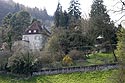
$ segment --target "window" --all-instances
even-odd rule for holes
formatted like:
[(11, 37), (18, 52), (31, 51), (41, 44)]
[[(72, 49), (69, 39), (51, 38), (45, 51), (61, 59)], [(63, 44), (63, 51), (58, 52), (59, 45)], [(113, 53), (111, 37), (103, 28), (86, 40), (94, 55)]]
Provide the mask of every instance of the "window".
[(31, 33), (31, 30), (29, 30), (28, 33)]
[(32, 32), (36, 33), (38, 31), (35, 30)]

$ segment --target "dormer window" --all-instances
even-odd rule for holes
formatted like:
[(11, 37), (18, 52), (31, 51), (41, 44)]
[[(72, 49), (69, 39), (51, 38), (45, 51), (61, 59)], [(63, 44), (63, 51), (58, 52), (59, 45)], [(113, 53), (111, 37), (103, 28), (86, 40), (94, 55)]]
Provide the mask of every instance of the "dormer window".
[(34, 33), (36, 33), (36, 30), (33, 30)]
[(28, 33), (31, 33), (31, 30), (29, 30)]

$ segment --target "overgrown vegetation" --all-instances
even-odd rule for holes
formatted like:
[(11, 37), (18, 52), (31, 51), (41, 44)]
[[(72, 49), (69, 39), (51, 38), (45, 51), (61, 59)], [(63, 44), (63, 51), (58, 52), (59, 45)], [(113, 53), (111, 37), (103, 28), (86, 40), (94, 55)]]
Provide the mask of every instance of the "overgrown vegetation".
[[(32, 51), (31, 49), (24, 46), (20, 47), (18, 46), (13, 50), (12, 46), (15, 41), (18, 41), (22, 39), (22, 35), (23, 33), (28, 27), (31, 24), (35, 21), (37, 21), (37, 18), (36, 20), (32, 20), (32, 18), (29, 12), (23, 10), (18, 12), (10, 13), (6, 16), (4, 18), (2, 22), (2, 28), (0, 28), (1, 38), (2, 42), (1, 40), (0, 42), (3, 43), (7, 44), (8, 48), (7, 50), (9, 50), (12, 54), (12, 56), (7, 57), (2, 60), (1, 64), (1, 69), (5, 69), (15, 74), (20, 74), (31, 75), (34, 70), (37, 71), (41, 70), (43, 68), (59, 68), (67, 66), (67, 67), (72, 66), (80, 66), (91, 65), (106, 64), (110, 63), (117, 62), (117, 58), (114, 52), (114, 48), (117, 47), (112, 45), (117, 43), (116, 33), (118, 29), (114, 25), (114, 24), (111, 20), (109, 14), (108, 16), (107, 10), (104, 4), (103, 5), (103, 0), (94, 0), (92, 5), (91, 8), (90, 14), (90, 18), (86, 19), (81, 17), (80, 5), (79, 0), (71, 0), (68, 10), (69, 11), (62, 10), (62, 7), (60, 3), (58, 3), (57, 8), (54, 15), (54, 24), (48, 37), (48, 41), (43, 49), (39, 50)], [(88, 82), (88, 81), (81, 79), (82, 77), (86, 79), (87, 74), (85, 73), (76, 73), (76, 76), (71, 74), (66, 74), (64, 75), (65, 77), (62, 75), (57, 75), (53, 78), (50, 77), (52, 76), (46, 76), (44, 77), (42, 76), (43, 79), (38, 78), (35, 78), (37, 83), (46, 82), (44, 83), (51, 81), (55, 83), (56, 79), (57, 80), (58, 76), (67, 79), (67, 80), (59, 80), (60, 83), (64, 83), (69, 81), (79, 83), (84, 82)], [(119, 36), (119, 40), (117, 50), (119, 54), (117, 55), (124, 55), (124, 50), (122, 46), (124, 46), (124, 40), (125, 39), (120, 36)], [(103, 40), (99, 40), (102, 42), (97, 45), (97, 38), (99, 37), (102, 36)], [(93, 74), (89, 73), (92, 80), (90, 82), (94, 83), (93, 80), (95, 79), (95, 75), (91, 77), (91, 75), (96, 73), (91, 72)], [(123, 66), (122, 61), (124, 61), (124, 57), (120, 57), (123, 59), (120, 59), (121, 66)], [(99, 53), (103, 48), (106, 49), (103, 53)], [(102, 83), (106, 82), (106, 79), (104, 79), (104, 82), (102, 81), (104, 77), (101, 78)], [(96, 83), (100, 83), (100, 80), (97, 79)], [(124, 72), (121, 67), (122, 75)], [(108, 77), (107, 73), (109, 72), (106, 72), (106, 78), (107, 76)], [(101, 47), (100, 48), (99, 47), (97, 51), (97, 46)], [(101, 76), (100, 71), (99, 73), (100, 78)], [(121, 78), (121, 80), (124, 76), (124, 74)], [(78, 82), (77, 81), (72, 79), (77, 79)], [(40, 14), (38, 17), (41, 18)], [(47, 80), (49, 79), (53, 79), (54, 80)], [(46, 13), (47, 13), (45, 9), (44, 11)], [(86, 76), (81, 76), (84, 74)], [(68, 80), (70, 78), (72, 80)], [(120, 39), (123, 39), (123, 41), (121, 40)], [(6, 50), (1, 50), (4, 51)], [(19, 81), (14, 81), (17, 82)]]
[(125, 83), (125, 77), (124, 79), (125, 75), (125, 66), (124, 68), (125, 64), (125, 29), (122, 27), (120, 27), (120, 29), (117, 34), (118, 40), (117, 48), (116, 52), (118, 57), (119, 67), (118, 73), (115, 79), (115, 82), (118, 83)]

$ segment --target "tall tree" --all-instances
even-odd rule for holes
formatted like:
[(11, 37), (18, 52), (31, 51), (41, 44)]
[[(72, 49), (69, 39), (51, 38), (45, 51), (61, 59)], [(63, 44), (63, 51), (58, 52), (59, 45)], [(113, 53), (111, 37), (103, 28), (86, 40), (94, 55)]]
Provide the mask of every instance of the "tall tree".
[(79, 22), (81, 17), (80, 6), (79, 0), (71, 0), (70, 3), (70, 7), (68, 8), (69, 18), (69, 27), (73, 28), (78, 25)]
[(99, 31), (95, 33), (97, 33), (97, 36), (102, 35), (104, 35), (104, 31), (106, 28), (107, 24), (111, 23), (110, 22), (110, 18), (108, 14), (107, 13), (106, 8), (103, 4), (103, 0), (94, 0), (94, 1), (91, 7), (90, 18), (91, 21), (96, 31)]
[(62, 7), (60, 3), (58, 3), (57, 8), (54, 15), (55, 25), (57, 27), (59, 27), (61, 24), (60, 20), (61, 22), (62, 9)]
[(9, 33), (11, 29), (10, 28), (10, 20), (12, 16), (11, 12), (10, 14), (9, 12), (4, 18), (2, 21), (2, 25), (1, 32), (2, 42), (4, 42), (8, 41), (8, 34), (9, 36), (8, 32)]
[(22, 34), (23, 34), (25, 29), (29, 26), (31, 18), (29, 13), (25, 11), (21, 11), (13, 14), (9, 14), (6, 16), (5, 17), (3, 20), (2, 29), (2, 38), (3, 42), (6, 42), (8, 44), (10, 52), (11, 50), (12, 43), (14, 42), (14, 41), (22, 39)]
[(9, 13), (3, 18), (2, 22), (2, 26), (5, 28), (9, 28), (10, 22), (10, 18), (11, 20), (12, 15), (13, 14)]
[(29, 26), (31, 21), (31, 17), (29, 13), (26, 11), (20, 11), (16, 13), (12, 16), (12, 17), (10, 21), (10, 26), (12, 29), (12, 33), (15, 41), (16, 40), (20, 40), (22, 37), (22, 35), (27, 27)]
[(90, 19), (92, 26), (93, 29), (92, 29), (95, 34), (96, 35), (94, 39), (95, 39), (99, 36), (101, 36), (99, 35), (103, 36), (104, 40), (103, 42), (110, 42), (108, 44), (112, 45), (111, 46), (112, 51), (115, 59), (113, 60), (117, 61), (117, 59), (114, 53), (114, 49), (113, 48), (112, 43), (116, 42), (111, 39), (116, 38), (115, 34), (116, 30), (115, 26), (114, 28), (114, 23), (110, 21), (110, 18), (107, 12), (106, 6), (104, 5), (103, 4), (103, 0), (94, 0), (94, 1), (91, 7), (90, 18)]
[(66, 29), (67, 29), (69, 24), (68, 25), (69, 21), (69, 17), (68, 13), (64, 10), (65, 11), (61, 13), (60, 18), (60, 26)]

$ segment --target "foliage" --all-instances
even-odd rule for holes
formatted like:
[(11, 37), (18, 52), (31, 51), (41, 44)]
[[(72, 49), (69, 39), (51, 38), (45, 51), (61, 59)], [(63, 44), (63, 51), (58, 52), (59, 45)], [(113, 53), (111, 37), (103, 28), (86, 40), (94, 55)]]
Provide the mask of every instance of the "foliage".
[(6, 51), (2, 52), (0, 52), (0, 71), (6, 71), (7, 69), (8, 58), (11, 56), (11, 53)]
[(8, 65), (7, 66), (12, 73), (19, 74), (32, 75), (32, 73), (36, 68), (37, 70), (37, 64), (36, 66), (37, 61), (37, 57), (31, 52), (27, 51), (23, 52), (19, 51), (15, 53), (8, 59)]
[(55, 32), (57, 32), (53, 34), (49, 40), (48, 43), (47, 47), (49, 51), (50, 51), (56, 54), (58, 51), (60, 53), (63, 58), (63, 55), (67, 54), (72, 50), (74, 49), (82, 51), (90, 50), (92, 48), (88, 46), (92, 44), (92, 42), (90, 42), (88, 38), (85, 36), (79, 31), (72, 31), (60, 29), (55, 29)]
[(7, 43), (10, 51), (11, 51), (12, 43), (12, 36), (11, 31), (12, 31), (10, 27), (10, 23), (12, 16), (12, 14), (10, 12), (9, 14), (5, 16), (2, 22), (2, 29), (1, 27), (2, 33), (1, 32), (2, 38), (2, 43), (5, 42)]
[(57, 8), (54, 15), (55, 22), (55, 26), (58, 27), (61, 25), (61, 19), (62, 11), (62, 7), (60, 3), (58, 3)]
[(10, 28), (13, 30), (11, 32), (14, 40), (21, 40), (22, 39), (22, 35), (24, 31), (24, 29), (25, 31), (27, 27), (28, 29), (28, 25), (29, 26), (31, 21), (31, 17), (30, 14), (26, 11), (20, 11), (16, 13), (15, 13), (10, 20)]
[(59, 28), (61, 28), (59, 27), (67, 29), (68, 25), (69, 16), (67, 12), (65, 10), (63, 13), (62, 8), (62, 7), (60, 3), (58, 3), (57, 8), (55, 12), (54, 17), (55, 26)]
[(2, 26), (3, 24), (2, 31), (2, 42), (6, 42), (8, 44), (9, 48), (10, 52), (11, 51), (12, 43), (17, 40), (21, 40), (22, 39), (22, 35), (25, 29), (29, 26), (31, 18), (29, 13), (25, 11), (21, 11), (13, 14), (9, 14), (3, 19), (3, 23)]
[(3, 41), (1, 40), (3, 40), (2, 35), (2, 27), (0, 27), (0, 46), (1, 46)]
[(56, 58), (60, 56), (62, 57), (64, 54), (61, 50), (61, 48), (59, 42), (59, 36), (62, 35), (58, 33), (60, 33), (60, 30), (56, 29), (54, 29), (54, 31), (52, 32), (54, 32), (51, 37), (50, 37), (46, 46), (45, 49), (51, 52), (53, 56), (56, 56)]
[(116, 33), (116, 27), (115, 29), (114, 24), (111, 20), (110, 22), (110, 18), (107, 12), (107, 10), (105, 6), (104, 4), (103, 6), (103, 0), (94, 0), (94, 1), (91, 7), (90, 18), (91, 23), (91, 27), (95, 27), (91, 30), (95, 30), (92, 32), (95, 32), (96, 38), (95, 39), (100, 35), (104, 37), (105, 40), (103, 41), (109, 41), (110, 38), (111, 40), (111, 43), (115, 43), (116, 42), (111, 39), (115, 38), (116, 38), (115, 31)]
[(85, 54), (84, 53), (84, 52), (76, 50), (71, 50), (68, 55), (74, 60), (81, 60), (79, 59), (84, 60), (87, 58)]
[(64, 65), (68, 65), (69, 66), (73, 64), (72, 60), (73, 59), (68, 56), (70, 55), (66, 55), (63, 59), (63, 63)]
[(121, 28), (117, 34), (118, 40), (117, 48), (116, 52), (118, 57), (119, 57), (118, 61), (120, 65), (118, 74), (117, 79), (117, 83), (124, 83), (125, 81), (125, 77), (124, 79), (125, 75), (125, 66), (124, 68), (125, 64), (125, 29), (123, 28)]
[[(1, 9), (0, 14), (0, 26), (2, 23), (3, 16), (4, 17), (9, 13), (14, 13), (18, 12), (22, 10), (25, 10), (29, 12), (33, 18), (39, 19), (39, 20), (44, 22), (45, 23), (49, 26), (50, 26), (52, 21), (53, 21), (53, 16), (49, 16), (46, 10), (47, 9), (40, 9), (36, 7), (34, 8), (27, 7), (21, 4), (17, 3), (13, 2), (15, 1), (10, 0), (6, 1), (4, 0), (0, 0), (1, 5), (0, 6)], [(50, 22), (47, 22), (48, 21)]]
[(45, 51), (41, 51), (41, 52), (38, 53), (40, 54), (36, 53), (37, 56), (38, 54), (38, 63), (37, 63), (39, 67), (40, 68), (47, 67), (47, 65), (52, 63), (54, 59), (53, 58), (50, 52)]
[(80, 5), (79, 0), (71, 0), (70, 3), (70, 7), (68, 8), (69, 14), (71, 17), (74, 17), (74, 21), (80, 19), (81, 17), (80, 6), (79, 8)]
[(55, 21), (55, 26), (59, 28), (60, 27), (66, 29), (71, 28), (69, 29), (74, 29), (76, 25), (78, 25), (80, 21), (81, 17), (80, 6), (79, 8), (80, 4), (78, 0), (71, 0), (70, 5), (70, 7), (68, 9), (68, 14), (64, 9), (64, 13), (62, 10), (62, 7), (60, 3), (58, 3), (57, 8), (54, 15), (54, 21), (55, 19), (54, 23)]
[(115, 63), (117, 61), (117, 57), (116, 57), (114, 52), (114, 48), (112, 44), (116, 44), (117, 43), (116, 34), (117, 29), (116, 28), (114, 25), (114, 24), (110, 19), (109, 14), (108, 16), (107, 10), (105, 5), (103, 5), (103, 0), (94, 0), (94, 1), (91, 7), (90, 16), (91, 27), (93, 28), (91, 32), (93, 32), (92, 34), (96, 35), (92, 37), (95, 37), (93, 41), (97, 41), (96, 40), (98, 36), (103, 36), (103, 41), (102, 43), (108, 44), (104, 47), (106, 48), (110, 48), (113, 53)]

